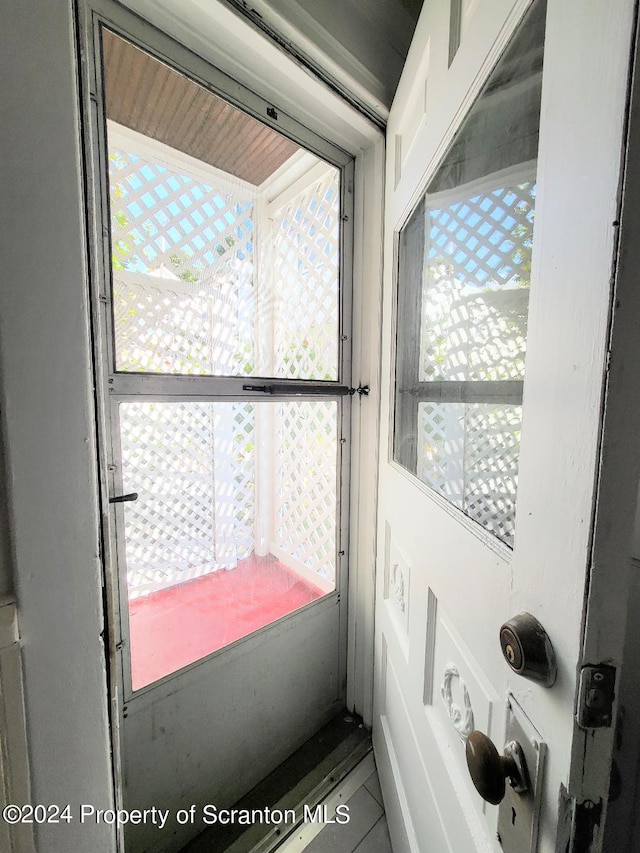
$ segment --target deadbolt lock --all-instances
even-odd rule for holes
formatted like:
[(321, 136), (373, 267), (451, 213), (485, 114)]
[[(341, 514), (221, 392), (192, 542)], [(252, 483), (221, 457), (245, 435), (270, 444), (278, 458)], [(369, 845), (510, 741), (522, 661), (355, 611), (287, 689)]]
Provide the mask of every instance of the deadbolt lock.
[(538, 620), (529, 613), (521, 613), (503, 624), (500, 630), (500, 645), (506, 661), (515, 673), (548, 687), (552, 686), (556, 680), (557, 668), (555, 653), (548, 635)]

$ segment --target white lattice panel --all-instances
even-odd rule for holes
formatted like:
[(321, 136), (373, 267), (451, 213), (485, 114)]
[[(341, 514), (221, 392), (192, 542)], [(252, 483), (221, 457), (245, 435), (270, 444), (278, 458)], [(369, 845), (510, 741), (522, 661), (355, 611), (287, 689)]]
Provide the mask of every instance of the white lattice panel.
[(276, 445), (275, 474), (274, 539), (278, 547), (323, 578), (333, 580), (335, 576), (336, 539), (337, 425), (337, 403), (324, 401), (314, 402), (293, 401), (278, 405), (275, 420)]
[(338, 358), (339, 221), (340, 207), (338, 170), (331, 168), (323, 179), (314, 182), (273, 215), (273, 229), (272, 272), (274, 284), (274, 375), (285, 378), (301, 378), (323, 380), (337, 380)]
[(446, 403), (420, 403), (418, 411), (418, 477), (503, 541), (512, 546), (515, 532), (515, 508), (521, 423), (521, 407), (509, 405)]
[(418, 432), (417, 477), (440, 493), (461, 509), (463, 505), (464, 483), (463, 450), (464, 444), (464, 404), (456, 403), (445, 404), (421, 403), (418, 407)]
[(254, 356), (253, 256), (255, 193), (240, 185), (234, 190), (197, 180), (158, 158), (151, 161), (126, 151), (111, 148), (109, 153), (114, 317), (117, 369), (125, 371), (221, 375), (253, 372)]
[(422, 301), (422, 334), (419, 373), (420, 381), (521, 379), (524, 373), (528, 304), (528, 293), (535, 199), (535, 183), (526, 182), (511, 187), (501, 188), (443, 208), (428, 210), (427, 262)]
[(255, 460), (253, 438), (253, 405), (245, 403), (156, 403), (133, 402), (120, 404), (123, 489), (127, 492), (138, 491), (138, 501), (125, 505), (125, 535), (129, 597), (177, 584), (218, 569), (230, 568), (253, 551)]
[[(116, 368), (123, 371), (207, 375), (249, 375), (259, 372), (290, 378), (337, 379), (338, 335), (339, 172), (331, 168), (279, 208), (271, 209), (270, 229), (261, 229), (254, 220), (257, 195), (243, 186), (233, 190), (233, 179), (207, 183), (165, 160), (111, 148), (110, 160)], [(139, 501), (125, 506), (128, 579), (131, 597), (162, 588), (231, 566), (254, 551), (256, 531), (298, 563), (328, 579), (335, 574), (336, 487), (336, 404), (328, 403), (270, 404), (257, 404), (277, 411), (269, 442), (257, 439), (253, 403), (125, 403), (121, 405), (121, 438), (124, 490), (139, 492)], [(259, 283), (254, 280), (254, 240), (259, 232), (268, 245)], [(275, 470), (275, 494), (256, 490), (256, 471)], [(270, 329), (269, 352), (257, 362), (256, 331), (262, 348), (266, 329)], [(265, 518), (275, 519), (265, 532)]]
[(515, 406), (485, 404), (468, 406), (465, 427), (466, 436), (464, 451), (465, 486), (464, 505), (465, 512), (509, 545), (513, 546), (515, 527), (515, 503), (516, 499), (521, 425), (521, 407)]

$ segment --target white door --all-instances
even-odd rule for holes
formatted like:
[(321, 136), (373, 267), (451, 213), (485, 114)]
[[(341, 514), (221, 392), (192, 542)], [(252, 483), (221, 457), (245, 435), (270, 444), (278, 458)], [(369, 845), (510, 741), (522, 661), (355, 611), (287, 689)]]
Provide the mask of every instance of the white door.
[(124, 850), (177, 850), (202, 829), (203, 805), (231, 806), (344, 706), (346, 684), (347, 496), (350, 407), (350, 263), (353, 159), (116, 6), (105, 2), (87, 21), (88, 39), (94, 50), (95, 184), (104, 235), (103, 264), (95, 290), (104, 453), (109, 505), (107, 526), (113, 702), (123, 808), (148, 811), (149, 819), (124, 825)]
[[(616, 656), (605, 654), (606, 619), (624, 600), (624, 585), (612, 586), (608, 610), (590, 604), (588, 630), (581, 633), (587, 575), (601, 596), (612, 564), (590, 565), (605, 371), (633, 3), (590, 3), (496, 0), (486, 3), (437, 0), (425, 3), (388, 125), (381, 458), (379, 491), (374, 740), (394, 849), (438, 853), (500, 850), (531, 851), (598, 849), (603, 803), (607, 795), (612, 736), (610, 690)], [(498, 636), (502, 625), (523, 612), (544, 628), (555, 653), (557, 672), (520, 674), (521, 656), (513, 635)], [(518, 740), (524, 751), (528, 791), (518, 792), (494, 765), (495, 755), (471, 730), (487, 735), (501, 754), (507, 741)], [(485, 749), (490, 781), (486, 803), (475, 790), (466, 764), (467, 748), (477, 757)], [(573, 715), (579, 672), (586, 700), (578, 702), (580, 726)], [(615, 626), (613, 646), (619, 661), (621, 627)], [(615, 516), (611, 503), (601, 510), (609, 521)], [(537, 652), (525, 644), (527, 662)]]

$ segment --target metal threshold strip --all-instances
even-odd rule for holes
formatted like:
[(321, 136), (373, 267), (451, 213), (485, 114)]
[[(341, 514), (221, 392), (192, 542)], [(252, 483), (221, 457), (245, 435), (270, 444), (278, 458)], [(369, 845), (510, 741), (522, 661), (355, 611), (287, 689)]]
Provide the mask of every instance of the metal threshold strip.
[(273, 853), (301, 830), (306, 815), (313, 814), (351, 772), (372, 750), (370, 733), (365, 729), (360, 718), (350, 712), (343, 710), (264, 780), (234, 805), (233, 809), (261, 812), (295, 814), (297, 820), (279, 823), (275, 821), (255, 822), (248, 825), (232, 824), (225, 826), (215, 825), (206, 829), (183, 849), (182, 853)]

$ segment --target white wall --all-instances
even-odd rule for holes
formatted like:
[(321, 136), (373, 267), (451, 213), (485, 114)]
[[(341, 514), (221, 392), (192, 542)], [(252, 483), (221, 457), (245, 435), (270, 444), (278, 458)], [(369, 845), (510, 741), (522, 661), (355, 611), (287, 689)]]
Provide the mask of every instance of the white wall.
[[(6, 428), (6, 464), (12, 507), (12, 534), (20, 632), (22, 639), (27, 718), (34, 803), (72, 804), (74, 823), (38, 827), (37, 850), (53, 853), (81, 850), (96, 853), (113, 850), (111, 828), (78, 824), (77, 811), (80, 802), (109, 808), (112, 796), (104, 657), (100, 633), (102, 622), (94, 436), (83, 231), (79, 129), (71, 0), (5, 0), (0, 38), (0, 121), (3, 151), (0, 160), (2, 194), (0, 316)], [(0, 571), (6, 585), (6, 567)]]
[[(286, 43), (291, 44), (318, 68), (380, 119), (386, 121), (422, 4), (422, 0), (254, 0), (246, 9), (247, 16), (272, 30)], [(223, 0), (235, 6), (239, 0)]]

